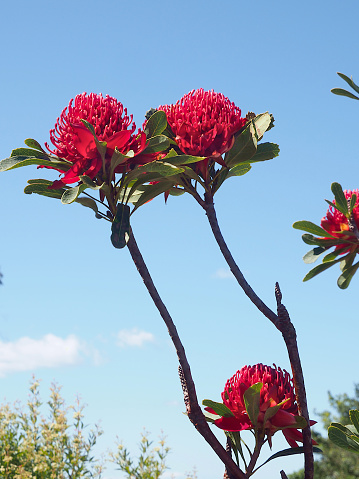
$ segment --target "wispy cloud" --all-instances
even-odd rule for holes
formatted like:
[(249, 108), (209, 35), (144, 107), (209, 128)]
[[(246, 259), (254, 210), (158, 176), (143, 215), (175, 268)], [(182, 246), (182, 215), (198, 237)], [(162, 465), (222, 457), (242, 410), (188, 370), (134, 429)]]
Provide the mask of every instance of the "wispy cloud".
[(52, 334), (48, 334), (39, 339), (34, 339), (27, 337), (22, 337), (15, 341), (5, 342), (0, 340), (0, 377), (13, 372), (33, 370), (44, 367), (49, 368), (78, 364), (82, 359), (83, 354), (93, 356), (96, 363), (98, 360), (98, 352), (90, 348), (82, 341), (74, 335), (70, 335), (65, 338), (58, 337)]
[(222, 279), (233, 279), (234, 277), (233, 273), (229, 270), (231, 269), (219, 268), (212, 276), (213, 278)]
[(152, 333), (141, 330), (137, 328), (132, 328), (134, 329), (128, 330), (124, 329), (119, 331), (117, 335), (117, 345), (121, 347), (127, 347), (125, 346), (134, 347), (141, 347), (147, 342), (154, 342), (155, 337)]

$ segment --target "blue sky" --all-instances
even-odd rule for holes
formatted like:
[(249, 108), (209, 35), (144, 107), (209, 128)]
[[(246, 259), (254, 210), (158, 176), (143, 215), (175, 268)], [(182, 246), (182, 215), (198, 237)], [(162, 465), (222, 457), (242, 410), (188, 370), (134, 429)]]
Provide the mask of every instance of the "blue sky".
[[(4, 159), (29, 136), (44, 144), (60, 113), (74, 96), (85, 91), (112, 95), (123, 103), (140, 127), (148, 108), (174, 102), (193, 88), (213, 89), (226, 95), (245, 112), (272, 112), (277, 126), (266, 134), (266, 140), (280, 144), (280, 157), (254, 166), (249, 174), (227, 181), (215, 198), (218, 217), (225, 238), (246, 277), (266, 303), (274, 309), (274, 282), (279, 281), (285, 303), (297, 330), (311, 414), (327, 407), (327, 391), (351, 393), (358, 376), (353, 354), (356, 349), (357, 313), (354, 299), (359, 277), (355, 277), (349, 289), (341, 292), (335, 284), (340, 271), (332, 269), (307, 283), (301, 281), (309, 268), (300, 259), (309, 248), (302, 242), (300, 233), (292, 228), (292, 222), (305, 219), (318, 223), (327, 210), (324, 198), (331, 199), (330, 184), (336, 180), (348, 189), (357, 188), (356, 102), (330, 94), (330, 88), (345, 85), (335, 72), (340, 71), (358, 80), (358, 2), (298, 2), (186, 1), (179, 2), (68, 1), (13, 1), (2, 7), (1, 35), (1, 73), (0, 156)], [(53, 379), (63, 386), (63, 394), (70, 403), (79, 393), (88, 405), (86, 419), (90, 425), (100, 420), (105, 433), (99, 442), (99, 453), (114, 445), (116, 434), (134, 453), (143, 427), (151, 431), (154, 440), (163, 429), (173, 450), (169, 460), (170, 472), (180, 478), (195, 465), (200, 479), (220, 478), (223, 467), (185, 417), (178, 377), (176, 358), (165, 329), (126, 250), (114, 250), (109, 240), (109, 223), (94, 219), (92, 212), (78, 205), (65, 206), (53, 199), (23, 195), (27, 179), (41, 176), (35, 168), (28, 167), (0, 174), (1, 222), (1, 270), (4, 275), (0, 313), (0, 370), (1, 398), (26, 400), (32, 372), (41, 379), (44, 399)], [(170, 199), (167, 204), (159, 197), (136, 212), (131, 225), (158, 288), (176, 322), (190, 361), (199, 399), (219, 400), (225, 381), (244, 365), (262, 362), (290, 369), (281, 335), (252, 306), (232, 278), (210, 232), (204, 213), (189, 196)], [(281, 467), (288, 473), (301, 463), (287, 458), (260, 472), (254, 477), (278, 477)], [(275, 436), (274, 449), (286, 446)], [(122, 476), (109, 470), (108, 479)]]

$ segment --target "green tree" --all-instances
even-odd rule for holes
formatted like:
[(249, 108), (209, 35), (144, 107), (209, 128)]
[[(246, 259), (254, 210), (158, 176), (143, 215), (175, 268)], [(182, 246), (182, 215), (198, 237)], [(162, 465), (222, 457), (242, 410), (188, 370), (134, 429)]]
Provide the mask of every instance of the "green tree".
[[(350, 479), (359, 478), (359, 455), (349, 451), (340, 448), (330, 441), (327, 437), (319, 433), (314, 433), (313, 436), (324, 453), (316, 460), (314, 474), (315, 479)], [(354, 409), (359, 409), (359, 384), (355, 385), (354, 397), (350, 397), (346, 394), (342, 394), (335, 396), (328, 394), (331, 411), (326, 410), (318, 414), (323, 427), (326, 429), (330, 426), (331, 422), (338, 422), (345, 425), (350, 423), (349, 416), (349, 410)], [(304, 475), (303, 469), (287, 476), (290, 479), (302, 479)]]

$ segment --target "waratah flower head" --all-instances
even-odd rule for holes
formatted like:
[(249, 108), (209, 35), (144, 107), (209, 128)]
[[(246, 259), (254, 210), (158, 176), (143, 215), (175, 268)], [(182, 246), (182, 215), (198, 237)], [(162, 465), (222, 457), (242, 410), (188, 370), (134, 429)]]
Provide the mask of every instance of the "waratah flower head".
[[(280, 368), (267, 366), (262, 364), (257, 364), (253, 366), (245, 366), (227, 381), (222, 396), (223, 403), (228, 407), (233, 414), (231, 417), (222, 417), (216, 420), (215, 424), (220, 428), (227, 431), (240, 431), (254, 428), (246, 410), (244, 398), (244, 394), (247, 389), (253, 385), (259, 383), (263, 384), (260, 393), (260, 404), (257, 427), (263, 428), (269, 439), (277, 430), (283, 430), (283, 433), (291, 447), (297, 447), (296, 441), (303, 441), (302, 433), (295, 428), (296, 420), (295, 418), (298, 414), (298, 407), (296, 402), (292, 379), (287, 371)], [(280, 405), (278, 411), (263, 424), (265, 413), (269, 407)]]
[[(325, 217), (322, 218), (321, 223), (322, 228), (328, 232), (333, 236), (337, 237), (343, 240), (343, 244), (337, 245), (336, 248), (337, 250), (341, 249), (342, 250), (341, 254), (348, 252), (352, 249), (359, 249), (357, 242), (351, 235), (345, 235), (345, 232), (349, 230), (348, 220), (345, 215), (332, 206), (330, 206)], [(359, 230), (359, 189), (354, 190), (344, 190), (344, 194), (347, 200), (350, 200), (353, 194), (355, 194), (357, 198), (353, 211), (353, 217), (357, 227)], [(346, 239), (349, 243), (344, 243)], [(335, 205), (335, 200), (332, 201)]]
[(132, 115), (128, 117), (127, 110), (119, 101), (107, 94), (105, 98), (100, 94), (90, 94), (84, 93), (76, 96), (62, 112), (56, 123), (55, 128), (50, 131), (50, 140), (56, 149), (52, 150), (46, 145), (49, 151), (59, 157), (70, 161), (73, 165), (59, 182), (54, 182), (54, 186), (58, 187), (64, 184), (73, 183), (79, 180), (79, 175), (86, 175), (93, 179), (102, 167), (102, 160), (97, 148), (92, 134), (83, 124), (80, 120), (85, 120), (93, 126), (98, 140), (107, 142), (106, 158), (109, 162), (116, 146), (120, 152), (124, 154), (131, 150), (137, 155), (145, 148), (146, 138), (145, 134), (139, 131), (135, 134), (136, 127)]
[(222, 164), (224, 164), (220, 156), (225, 153), (233, 146), (234, 140), (234, 134), (241, 130), (246, 123), (246, 118), (241, 118), (241, 109), (239, 108), (221, 93), (217, 93), (212, 90), (206, 92), (202, 89), (192, 91), (185, 95), (175, 104), (160, 106), (159, 109), (165, 111), (169, 125), (174, 133), (177, 144), (183, 153), (196, 156), (203, 156), (207, 158), (212, 158)]

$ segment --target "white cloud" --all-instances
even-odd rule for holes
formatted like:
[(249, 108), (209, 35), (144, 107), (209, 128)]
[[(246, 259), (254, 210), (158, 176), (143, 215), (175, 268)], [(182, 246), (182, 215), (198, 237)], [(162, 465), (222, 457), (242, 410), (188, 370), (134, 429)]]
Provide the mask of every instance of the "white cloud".
[(213, 276), (215, 278), (221, 279), (225, 279), (234, 278), (234, 276), (230, 269), (221, 268), (216, 271)]
[(147, 342), (154, 342), (154, 336), (152, 333), (137, 329), (138, 328), (134, 328), (130, 330), (120, 330), (117, 335), (117, 345), (121, 347), (127, 347), (125, 346), (136, 347), (141, 347)]
[(39, 339), (34, 339), (27, 337), (22, 337), (15, 341), (6, 342), (0, 341), (0, 377), (12, 372), (32, 370), (43, 367), (49, 368), (76, 364), (82, 361), (82, 353), (94, 355), (93, 351), (89, 352), (87, 345), (81, 341), (74, 335), (70, 335), (66, 338), (61, 338), (52, 334), (48, 334)]

